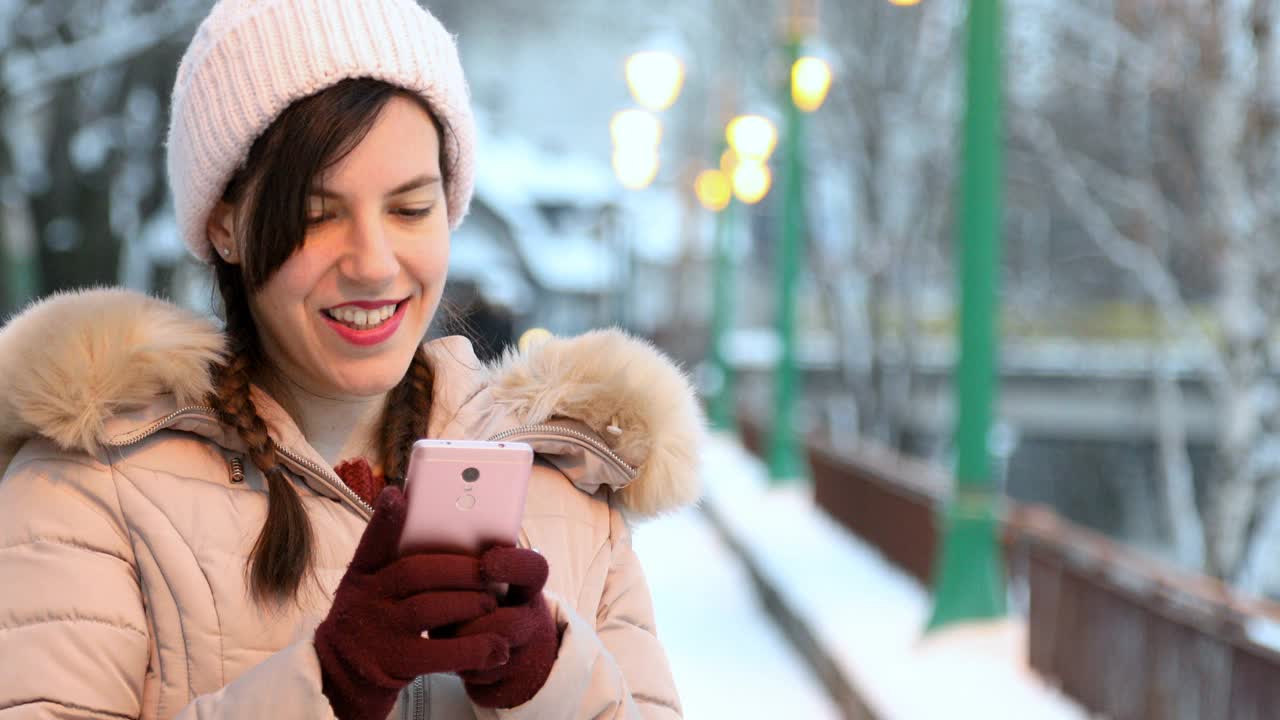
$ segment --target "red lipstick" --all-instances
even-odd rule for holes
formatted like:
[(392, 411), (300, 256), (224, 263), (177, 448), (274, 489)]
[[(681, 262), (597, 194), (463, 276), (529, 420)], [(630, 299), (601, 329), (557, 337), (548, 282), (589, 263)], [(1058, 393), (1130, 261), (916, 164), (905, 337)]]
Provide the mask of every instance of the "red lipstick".
[[(372, 346), (380, 344), (388, 340), (395, 334), (403, 319), (407, 306), (407, 301), (403, 301), (398, 304), (394, 313), (389, 319), (382, 324), (374, 328), (366, 330), (358, 330), (334, 319), (326, 312), (320, 313), (324, 320), (341, 338), (354, 345), (361, 346)], [(354, 306), (367, 309), (365, 305), (358, 303), (349, 303), (341, 307)], [(372, 308), (381, 307), (391, 303), (382, 302), (371, 304)]]

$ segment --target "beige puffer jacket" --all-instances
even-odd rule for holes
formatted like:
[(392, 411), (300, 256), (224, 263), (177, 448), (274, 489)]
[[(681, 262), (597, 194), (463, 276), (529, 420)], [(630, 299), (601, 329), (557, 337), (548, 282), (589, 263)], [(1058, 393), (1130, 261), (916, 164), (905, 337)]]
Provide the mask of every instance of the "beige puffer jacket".
[[(34, 305), (0, 331), (0, 718), (332, 718), (311, 639), (371, 513), (312, 449), (280, 406), (259, 391), (257, 403), (298, 486), (316, 533), (319, 588), (302, 596), (297, 606), (268, 611), (248, 599), (245, 562), (265, 516), (266, 490), (236, 434), (200, 403), (209, 386), (208, 368), (222, 353), (223, 337), (210, 322), (164, 302), (121, 290), (97, 290), (55, 297)], [(506, 438), (528, 442), (557, 469), (538, 467), (530, 488), (521, 541), (546, 555), (552, 571), (546, 592), (564, 639), (545, 687), (525, 706), (497, 712), (471, 706), (456, 675), (420, 677), (402, 693), (392, 718), (677, 718), (682, 714), (665, 654), (655, 634), (649, 590), (630, 543), (629, 522), (694, 501), (698, 492), (696, 462), (703, 421), (683, 374), (649, 345), (615, 332), (599, 332), (557, 341), (484, 368), (461, 337), (427, 343), (436, 372), (430, 436), (446, 438)], [(246, 481), (232, 482), (232, 463), (244, 466)]]

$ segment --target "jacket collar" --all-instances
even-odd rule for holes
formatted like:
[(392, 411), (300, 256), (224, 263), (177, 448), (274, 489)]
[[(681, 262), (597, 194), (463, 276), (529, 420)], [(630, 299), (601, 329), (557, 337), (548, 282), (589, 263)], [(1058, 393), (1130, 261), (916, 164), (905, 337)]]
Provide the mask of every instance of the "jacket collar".
[[(699, 494), (698, 459), (704, 425), (697, 400), (684, 374), (652, 345), (614, 330), (548, 340), (523, 353), (512, 351), (492, 366), (479, 362), (465, 337), (442, 338), (425, 344), (435, 374), (429, 436), (483, 439), (504, 431), (535, 442), (535, 450), (566, 456), (561, 469), (585, 467), (570, 443), (545, 441), (520, 429), (560, 424), (634, 467), (635, 473), (565, 472), (588, 493), (604, 483), (613, 487), (624, 508), (638, 517), (657, 514), (693, 502)], [(217, 421), (216, 412), (199, 410), (211, 388), (210, 370), (225, 354), (225, 337), (209, 319), (160, 300), (124, 289), (96, 289), (55, 295), (33, 305), (0, 328), (0, 475), (22, 442), (41, 434), (64, 448), (96, 454), (162, 426), (198, 434), (236, 453), (246, 449), (233, 429)], [(276, 444), (326, 477), (303, 477), (319, 491), (334, 495), (336, 477), (306, 440), (287, 413), (268, 395), (255, 387), (255, 402)]]

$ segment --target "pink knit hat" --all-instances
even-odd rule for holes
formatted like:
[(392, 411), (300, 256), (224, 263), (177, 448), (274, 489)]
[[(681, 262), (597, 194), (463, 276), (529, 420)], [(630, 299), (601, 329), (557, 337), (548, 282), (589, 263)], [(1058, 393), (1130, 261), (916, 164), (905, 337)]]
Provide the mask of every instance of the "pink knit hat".
[(220, 0), (200, 25), (179, 66), (171, 103), (171, 118), (166, 144), (168, 174), (180, 230), (191, 253), (208, 263), (214, 255), (206, 233), (207, 218), (235, 170), (245, 161), (252, 143), (289, 104), (349, 78), (376, 78), (419, 94), (450, 128), (457, 141), (443, 143), (453, 169), (446, 181), (450, 227), (456, 229), (468, 211), (474, 184), (474, 123), (469, 94), (453, 38), (434, 16), (410, 0)]

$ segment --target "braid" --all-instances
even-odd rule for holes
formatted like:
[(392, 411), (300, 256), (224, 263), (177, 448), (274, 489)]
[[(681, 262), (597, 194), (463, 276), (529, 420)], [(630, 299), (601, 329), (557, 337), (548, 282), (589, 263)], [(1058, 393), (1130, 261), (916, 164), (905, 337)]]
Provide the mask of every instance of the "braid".
[(215, 271), (225, 306), (226, 331), (231, 343), (231, 358), (215, 372), (214, 402), (225, 422), (233, 426), (248, 448), (249, 457), (267, 480), (268, 496), (268, 514), (251, 553), (250, 582), (252, 593), (259, 600), (291, 598), (295, 595), (311, 565), (313, 550), (312, 528), (298, 493), (280, 465), (275, 445), (251, 397), (250, 371), (257, 365), (261, 353), (242, 280), (234, 266), (219, 262)]
[(409, 456), (413, 443), (427, 436), (434, 375), (425, 352), (419, 347), (405, 376), (388, 395), (381, 428), (381, 452), (385, 477), (388, 484), (403, 486)]

